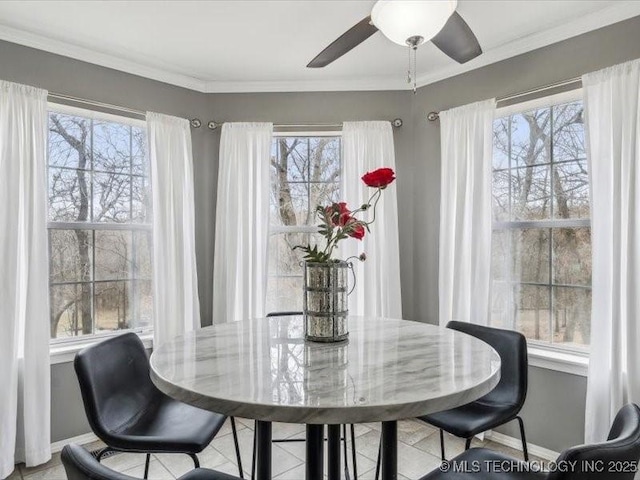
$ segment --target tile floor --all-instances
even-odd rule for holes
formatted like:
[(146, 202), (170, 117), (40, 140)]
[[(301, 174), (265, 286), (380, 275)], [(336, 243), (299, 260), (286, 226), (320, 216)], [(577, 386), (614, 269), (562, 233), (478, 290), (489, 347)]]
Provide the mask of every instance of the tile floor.
[[(440, 465), (440, 453), (439, 436), (436, 429), (416, 420), (406, 420), (398, 423), (398, 458), (399, 480), (416, 479)], [(273, 480), (304, 480), (305, 445), (301, 442), (273, 444)], [(202, 466), (232, 474), (238, 475), (233, 439), (228, 421), (212, 442), (199, 456)], [(373, 480), (380, 432), (380, 423), (356, 425), (356, 435), (358, 478), (362, 480)], [(192, 461), (187, 455), (159, 454), (152, 457), (149, 473), (149, 480), (174, 480), (194, 467)], [(31, 468), (20, 465), (7, 480), (67, 480), (58, 452), (47, 464)], [(117, 454), (103, 460), (104, 465), (134, 477), (143, 478), (145, 456), (141, 454)], [(253, 431), (253, 420), (237, 419), (238, 434), (244, 469), (247, 473), (251, 469)], [(284, 424), (273, 424), (273, 438), (304, 437), (304, 425)], [(446, 439), (447, 458), (451, 458), (464, 450), (464, 441), (448, 435)], [(490, 441), (481, 442), (475, 439), (472, 446), (483, 446), (504, 452), (521, 459), (520, 452)], [(84, 446), (91, 450), (99, 448), (103, 445), (99, 442)], [(245, 478), (250, 478), (246, 472)], [(351, 452), (349, 443), (349, 457)]]

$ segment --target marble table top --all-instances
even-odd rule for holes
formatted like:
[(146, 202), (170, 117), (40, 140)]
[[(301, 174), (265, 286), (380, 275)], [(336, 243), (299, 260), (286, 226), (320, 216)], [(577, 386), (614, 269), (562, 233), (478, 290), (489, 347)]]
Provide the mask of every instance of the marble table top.
[(336, 344), (311, 343), (303, 341), (303, 317), (295, 316), (270, 318), (223, 324), (201, 329), (179, 337), (155, 349), (151, 357), (151, 378), (158, 388), (171, 397), (202, 408), (228, 415), (267, 421), (315, 424), (334, 424), (388, 421), (414, 417), (458, 406), (479, 398), (494, 388), (500, 378), (500, 360), (496, 352), (486, 343), (462, 333), (418, 322), (383, 318), (349, 317), (350, 338), (347, 342)]

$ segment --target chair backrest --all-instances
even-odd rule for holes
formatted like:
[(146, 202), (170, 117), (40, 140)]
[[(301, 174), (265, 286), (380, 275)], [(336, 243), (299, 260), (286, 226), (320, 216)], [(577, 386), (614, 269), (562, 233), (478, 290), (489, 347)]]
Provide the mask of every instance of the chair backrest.
[(491, 345), (499, 355), (501, 360), (501, 377), (497, 386), (489, 393), (478, 400), (495, 403), (516, 405), (522, 407), (526, 398), (528, 379), (528, 368), (527, 345), (525, 337), (518, 332), (455, 321), (449, 321), (447, 327), (473, 336)]
[(566, 471), (557, 470), (549, 474), (548, 480), (630, 480), (634, 478), (640, 456), (640, 408), (634, 404), (628, 404), (620, 409), (612, 425), (607, 441), (597, 444), (577, 446), (563, 451), (556, 461), (556, 465), (567, 466)]
[(69, 444), (64, 447), (61, 453), (61, 459), (65, 469), (68, 480), (134, 480), (134, 478), (112, 470), (98, 462), (93, 455), (82, 447), (74, 444)]
[(95, 434), (108, 444), (111, 434), (145, 411), (162, 395), (149, 378), (149, 362), (145, 348), (138, 336), (134, 333), (126, 333), (83, 349), (75, 357), (74, 364), (88, 420)]
[(303, 315), (303, 311), (282, 311), (280, 312), (271, 312), (266, 315), (266, 317), (271, 317), (290, 316), (294, 316)]

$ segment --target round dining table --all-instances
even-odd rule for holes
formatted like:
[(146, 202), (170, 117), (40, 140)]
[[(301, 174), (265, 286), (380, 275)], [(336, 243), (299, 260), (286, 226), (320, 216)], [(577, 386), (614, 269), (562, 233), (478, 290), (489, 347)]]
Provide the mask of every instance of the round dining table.
[(324, 426), (327, 425), (328, 480), (340, 479), (340, 425), (381, 421), (381, 471), (383, 480), (395, 480), (397, 476), (397, 421), (453, 408), (480, 398), (495, 387), (500, 377), (500, 357), (488, 344), (463, 333), (419, 322), (377, 317), (348, 317), (349, 339), (340, 343), (317, 343), (304, 341), (303, 316), (282, 316), (219, 324), (187, 333), (155, 348), (151, 357), (151, 378), (155, 385), (166, 394), (185, 403), (222, 414), (256, 420), (257, 458), (257, 480), (271, 480), (271, 444), (272, 422), (306, 424), (306, 480), (320, 480), (324, 473)]

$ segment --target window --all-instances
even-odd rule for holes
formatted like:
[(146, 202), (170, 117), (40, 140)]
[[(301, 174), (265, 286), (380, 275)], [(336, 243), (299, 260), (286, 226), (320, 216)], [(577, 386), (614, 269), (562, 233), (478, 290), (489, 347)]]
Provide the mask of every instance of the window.
[(150, 197), (145, 127), (143, 122), (74, 108), (52, 105), (49, 112), (48, 159), (48, 220), (51, 326), (51, 339), (60, 339), (98, 334), (121, 330), (144, 330), (152, 327), (151, 234)]
[(516, 329), (521, 332), (531, 341), (564, 348), (583, 349), (589, 345), (591, 304), (591, 251), (589, 190), (583, 117), (583, 105), (578, 91), (558, 95), (526, 104), (499, 110), (497, 119), (494, 123), (493, 195), (492, 312), (492, 325)]
[(267, 298), (267, 312), (278, 311), (302, 311), (302, 252), (292, 249), (295, 245), (304, 244), (316, 237), (319, 242), (323, 239), (317, 232), (315, 209), (317, 205), (326, 205), (339, 200), (341, 167), (341, 138), (337, 133), (320, 135), (302, 134), (275, 134), (272, 145), (271, 158), (270, 223), (269, 256)]

